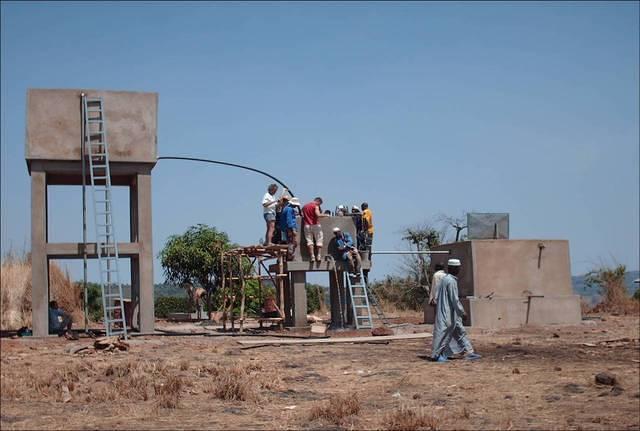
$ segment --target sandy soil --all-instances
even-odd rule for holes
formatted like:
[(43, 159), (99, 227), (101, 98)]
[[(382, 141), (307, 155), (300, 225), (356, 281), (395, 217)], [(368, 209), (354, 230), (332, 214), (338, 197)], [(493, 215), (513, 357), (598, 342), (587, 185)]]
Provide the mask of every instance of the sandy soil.
[[(470, 331), (476, 350), (484, 356), (480, 361), (455, 360), (443, 365), (421, 359), (431, 341), (399, 341), (386, 344), (356, 344), (265, 347), (243, 350), (236, 342), (240, 337), (220, 336), (134, 337), (129, 352), (74, 354), (64, 352), (71, 343), (58, 339), (2, 339), (0, 429), (177, 429), (290, 429), (294, 428), (333, 429), (429, 429), (640, 429), (640, 350), (638, 317), (605, 316), (605, 320), (585, 320), (578, 326), (530, 327), (516, 330)], [(605, 371), (615, 375), (619, 383), (616, 387), (596, 384), (594, 375)], [(345, 396), (322, 415), (322, 408), (338, 395)], [(248, 400), (222, 400), (226, 397), (243, 396)], [(398, 419), (419, 418), (418, 422)]]

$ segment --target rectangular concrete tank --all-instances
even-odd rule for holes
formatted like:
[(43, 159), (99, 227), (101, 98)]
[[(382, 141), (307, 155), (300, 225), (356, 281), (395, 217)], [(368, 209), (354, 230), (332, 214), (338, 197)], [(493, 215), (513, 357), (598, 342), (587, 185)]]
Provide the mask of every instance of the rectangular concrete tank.
[[(468, 310), (471, 325), (490, 328), (505, 327), (515, 327), (525, 324), (573, 324), (581, 321), (580, 299), (572, 290), (568, 240), (473, 240), (437, 246), (433, 250), (449, 250), (451, 255), (434, 255), (432, 259), (432, 270), (436, 263), (446, 263), (448, 258), (459, 258), (462, 262), (462, 267), (458, 282), (460, 296), (466, 299), (462, 302)], [(433, 307), (425, 304), (425, 322), (433, 323)]]
[(81, 155), (81, 92), (91, 97), (102, 97), (104, 101), (107, 135), (110, 151), (109, 156), (111, 162), (143, 163), (155, 163), (157, 158), (157, 123), (158, 93), (69, 89), (29, 89), (27, 93), (27, 117), (25, 155), (28, 164), (32, 160), (80, 161)]

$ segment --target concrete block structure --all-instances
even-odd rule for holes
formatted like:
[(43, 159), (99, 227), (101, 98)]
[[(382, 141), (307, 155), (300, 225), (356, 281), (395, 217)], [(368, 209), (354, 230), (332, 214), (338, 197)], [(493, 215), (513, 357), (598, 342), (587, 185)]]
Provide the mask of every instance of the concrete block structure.
[[(461, 260), (462, 266), (458, 279), (459, 294), (467, 313), (467, 325), (489, 328), (501, 328), (516, 327), (527, 324), (575, 324), (581, 321), (580, 297), (572, 291), (568, 240), (472, 240), (438, 246), (432, 249), (449, 251), (451, 255), (433, 255), (431, 263), (433, 269), (438, 262), (446, 265), (447, 258), (457, 258)], [(434, 308), (427, 304), (425, 308), (425, 323), (434, 323)]]
[[(299, 242), (293, 260), (286, 262), (284, 270), (289, 275), (286, 281), (285, 298), (285, 311), (286, 325), (292, 327), (304, 327), (308, 326), (306, 318), (307, 313), (306, 286), (306, 276), (308, 272), (329, 272), (329, 277), (331, 312), (332, 318), (339, 314), (340, 301), (346, 312), (345, 325), (349, 326), (354, 324), (353, 317), (345, 283), (345, 271), (348, 271), (347, 264), (341, 260), (341, 253), (338, 252), (333, 232), (333, 227), (338, 227), (344, 232), (348, 232), (356, 241), (356, 228), (352, 216), (335, 216), (321, 218), (320, 223), (322, 227), (324, 240), (321, 252), (321, 256), (332, 256), (335, 260), (335, 269), (331, 262), (324, 259), (319, 263), (310, 263), (309, 254), (302, 230), (302, 222), (300, 217), (297, 218)], [(368, 252), (361, 252), (362, 268), (366, 270), (371, 268)], [(273, 265), (270, 270), (275, 273), (278, 269)]]
[[(132, 300), (139, 305), (137, 328), (144, 332), (154, 331), (153, 269), (151, 201), (151, 172), (157, 161), (157, 121), (158, 95), (154, 93), (63, 89), (29, 89), (27, 95), (27, 121), (25, 151), (26, 162), (31, 178), (31, 235), (33, 328), (35, 336), (45, 336), (48, 332), (48, 310), (49, 290), (48, 263), (50, 259), (83, 259), (83, 243), (70, 242), (49, 243), (47, 228), (47, 197), (48, 185), (82, 185), (81, 145), (83, 141), (81, 122), (81, 93), (92, 97), (102, 97), (104, 102), (112, 182), (113, 186), (127, 186), (130, 192), (130, 238), (118, 244), (120, 257), (131, 259)], [(87, 252), (90, 258), (96, 258), (96, 243), (88, 243)], [(89, 238), (93, 237), (92, 221), (89, 221)], [(88, 172), (86, 184), (90, 184)], [(115, 207), (115, 211), (127, 210)]]

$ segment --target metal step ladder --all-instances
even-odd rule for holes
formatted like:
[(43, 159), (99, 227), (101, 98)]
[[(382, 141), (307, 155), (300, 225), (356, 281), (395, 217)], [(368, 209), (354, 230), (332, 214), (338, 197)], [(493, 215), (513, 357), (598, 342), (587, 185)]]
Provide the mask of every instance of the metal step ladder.
[(349, 273), (345, 274), (349, 291), (354, 319), (356, 325), (356, 329), (373, 329), (373, 324), (369, 301), (369, 295), (362, 270), (359, 275), (353, 275)]
[(85, 156), (83, 163), (88, 163), (92, 191), (96, 237), (96, 251), (99, 263), (100, 280), (104, 315), (104, 323), (107, 336), (123, 336), (126, 340), (127, 336), (124, 308), (123, 292), (119, 277), (119, 256), (113, 220), (112, 194), (108, 145), (106, 133), (106, 121), (104, 113), (104, 103), (101, 97), (88, 97), (84, 94), (82, 97)]

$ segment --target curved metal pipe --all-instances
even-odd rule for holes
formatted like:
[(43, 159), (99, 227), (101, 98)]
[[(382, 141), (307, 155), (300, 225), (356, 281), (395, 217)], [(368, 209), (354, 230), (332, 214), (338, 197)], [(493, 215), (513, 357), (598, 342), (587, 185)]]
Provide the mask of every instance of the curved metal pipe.
[(292, 197), (295, 196), (292, 190), (285, 184), (280, 180), (274, 176), (266, 172), (257, 169), (242, 165), (226, 162), (207, 159), (190, 157), (172, 156), (163, 156), (156, 159), (159, 160), (180, 160), (201, 162), (208, 163), (216, 164), (233, 167), (239, 168), (247, 170), (261, 174), (273, 180), (288, 190)]

